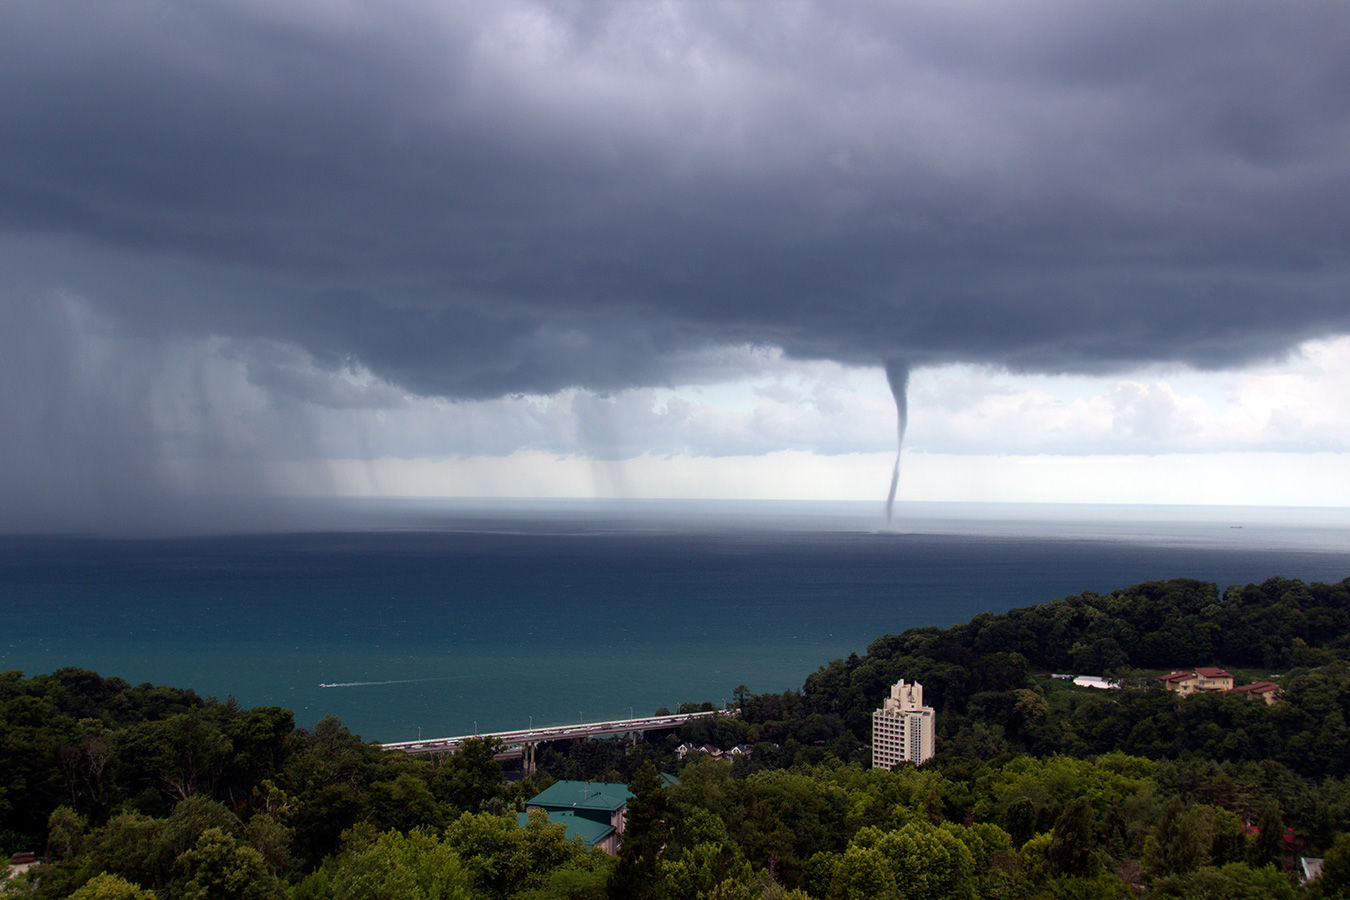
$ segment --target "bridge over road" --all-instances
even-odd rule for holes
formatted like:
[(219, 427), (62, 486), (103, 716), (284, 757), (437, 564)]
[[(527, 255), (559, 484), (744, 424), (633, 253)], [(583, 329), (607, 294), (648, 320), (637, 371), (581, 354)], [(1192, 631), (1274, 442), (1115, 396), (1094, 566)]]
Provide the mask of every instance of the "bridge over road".
[(503, 742), (507, 748), (498, 758), (524, 757), (525, 772), (534, 772), (534, 749), (538, 744), (553, 741), (673, 729), (696, 719), (738, 715), (740, 709), (728, 709), (574, 724), (390, 743), (383, 744), (384, 749), (400, 751), (411, 754), (440, 754), (456, 752), (468, 740), (494, 738)]

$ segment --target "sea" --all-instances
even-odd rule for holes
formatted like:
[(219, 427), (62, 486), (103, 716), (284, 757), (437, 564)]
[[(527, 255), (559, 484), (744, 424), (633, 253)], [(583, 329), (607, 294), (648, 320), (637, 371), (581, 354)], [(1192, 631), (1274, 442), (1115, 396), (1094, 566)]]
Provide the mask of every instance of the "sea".
[(879, 504), (649, 501), (327, 501), (310, 505), (305, 526), (251, 533), (116, 538), (86, 535), (0, 535), (0, 669), (35, 674), (73, 666), (128, 680), (191, 688), (204, 696), (291, 708), (303, 728), (332, 713), (365, 739), (391, 742), (650, 714), (688, 701), (724, 705), (741, 685), (756, 693), (798, 689), (817, 666), (865, 649), (878, 636), (918, 626), (949, 626), (985, 611), (1000, 612), (1086, 591), (1106, 592), (1144, 581), (1187, 577), (1229, 586), (1285, 577), (1332, 583), (1350, 576), (1350, 509), (901, 503), (889, 525)]

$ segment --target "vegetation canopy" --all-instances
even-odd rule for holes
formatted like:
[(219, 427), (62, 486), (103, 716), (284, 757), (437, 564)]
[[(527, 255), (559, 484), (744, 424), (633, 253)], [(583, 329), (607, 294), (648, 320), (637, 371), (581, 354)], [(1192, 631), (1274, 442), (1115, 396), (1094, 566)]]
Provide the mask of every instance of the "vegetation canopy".
[[(190, 691), (129, 683), (73, 668), (33, 677), (0, 672), (0, 851), (37, 853), (38, 865), (6, 879), (2, 893), (34, 897), (125, 898), (630, 898), (1017, 898), (1350, 897), (1350, 580), (1332, 585), (1273, 579), (1227, 590), (1190, 580), (1148, 583), (1102, 595), (1085, 593), (943, 629), (921, 628), (879, 638), (862, 654), (824, 664), (796, 691), (761, 695), (734, 688), (741, 716), (703, 719), (666, 734), (542, 745), (535, 775), (507, 781), (492, 740), (472, 741), (454, 756), (412, 757), (363, 742), (332, 717), (298, 730), (288, 710), (203, 699)], [(633, 791), (617, 856), (589, 848), (539, 811), (520, 818), (526, 801), (558, 778), (623, 782)], [(920, 682), (938, 714), (937, 755), (923, 768), (870, 769), (870, 715), (900, 678)], [(1272, 706), (1239, 691), (1181, 696), (1164, 688), (1159, 675), (1196, 666), (1224, 667), (1242, 680), (1275, 681), (1280, 697)], [(1101, 691), (1053, 675), (1102, 675), (1121, 687)], [(1322, 878), (1302, 883), (1303, 858), (1323, 858)], [(723, 759), (689, 746), (742, 749)]]

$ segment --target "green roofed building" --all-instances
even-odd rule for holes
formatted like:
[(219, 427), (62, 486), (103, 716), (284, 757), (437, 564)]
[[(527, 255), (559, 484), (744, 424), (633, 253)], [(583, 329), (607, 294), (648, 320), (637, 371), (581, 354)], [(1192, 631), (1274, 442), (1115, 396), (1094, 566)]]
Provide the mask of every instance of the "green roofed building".
[[(627, 802), (634, 796), (625, 784), (572, 781), (558, 781), (529, 800), (522, 816), (527, 817), (530, 809), (540, 809), (548, 814), (550, 821), (565, 825), (568, 829), (568, 837), (580, 837), (591, 847), (597, 846), (611, 854), (617, 852), (619, 838), (623, 834)], [(601, 826), (597, 831), (593, 826)]]
[[(564, 825), (566, 832), (566, 839), (571, 840), (579, 839), (588, 847), (597, 847), (612, 855), (617, 853), (617, 832), (614, 826), (584, 818), (571, 811), (548, 811), (540, 809), (539, 813), (543, 815), (550, 823)], [(534, 806), (531, 811), (519, 812), (518, 823), (522, 828), (527, 825), (533, 809), (540, 808)]]

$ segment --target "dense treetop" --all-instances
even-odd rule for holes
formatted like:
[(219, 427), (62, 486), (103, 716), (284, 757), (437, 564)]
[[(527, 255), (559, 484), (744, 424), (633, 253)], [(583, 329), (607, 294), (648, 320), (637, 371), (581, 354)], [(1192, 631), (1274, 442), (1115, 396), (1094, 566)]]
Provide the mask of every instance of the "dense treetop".
[[(798, 691), (757, 695), (735, 690), (742, 716), (693, 722), (677, 733), (542, 746), (539, 775), (507, 783), (491, 741), (474, 742), (450, 758), (413, 758), (360, 741), (332, 717), (298, 730), (288, 710), (201, 699), (190, 691), (139, 685), (73, 668), (33, 677), (0, 673), (0, 851), (35, 850), (48, 861), (9, 885), (39, 898), (281, 898), (774, 897), (1037, 898), (1350, 896), (1350, 580), (1332, 586), (1273, 579), (1227, 590), (1188, 580), (1144, 584), (1103, 595), (1085, 593), (943, 629), (921, 628), (879, 638), (863, 654), (823, 665)], [(636, 794), (619, 858), (587, 850), (537, 814), (522, 828), (515, 819), (524, 800), (558, 777), (625, 781)], [(900, 677), (922, 682), (939, 720), (938, 756), (926, 766), (888, 771), (868, 769), (871, 712)], [(1283, 697), (1274, 707), (1233, 694), (1178, 697), (1156, 683), (1158, 671), (1217, 664), (1247, 676), (1277, 678)], [(728, 763), (696, 752), (680, 760), (673, 751), (680, 742), (752, 745), (753, 755)], [(1117, 691), (1086, 690), (1046, 676), (1049, 671), (1106, 674), (1125, 684)], [(1296, 887), (1295, 860), (1302, 854), (1326, 856), (1327, 876), (1310, 886)], [(680, 784), (668, 787), (657, 772), (678, 772)]]

